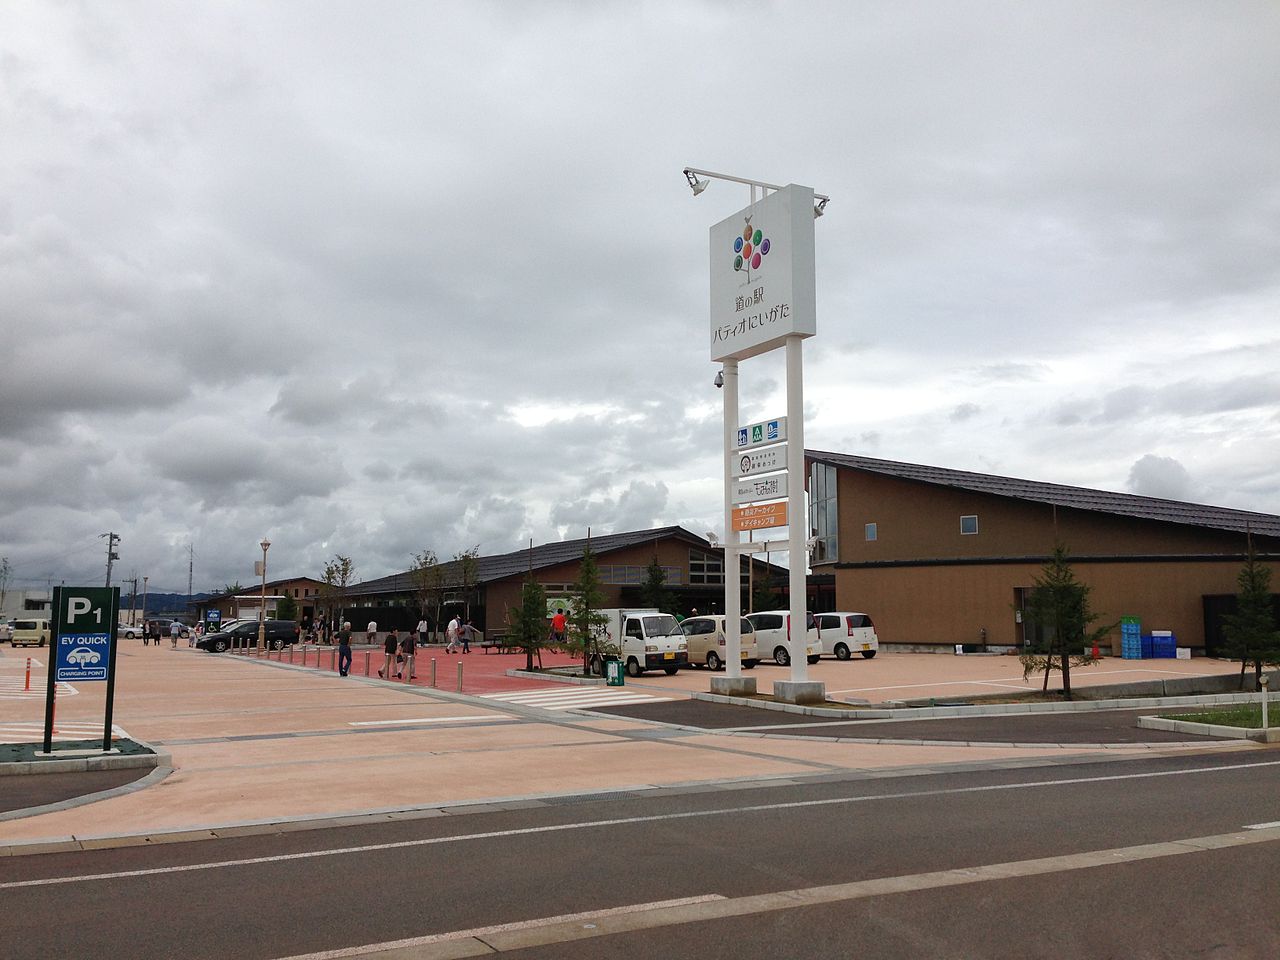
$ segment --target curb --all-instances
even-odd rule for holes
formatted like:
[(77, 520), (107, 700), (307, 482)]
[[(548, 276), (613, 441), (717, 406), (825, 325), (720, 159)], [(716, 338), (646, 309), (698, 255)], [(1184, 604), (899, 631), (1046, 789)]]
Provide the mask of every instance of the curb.
[(1142, 728), (1215, 737), (1238, 741), (1246, 740), (1267, 743), (1280, 742), (1280, 728), (1247, 728), (1158, 717), (1138, 717), (1138, 726)]
[(605, 684), (605, 677), (587, 677), (530, 672), (519, 668), (510, 668), (504, 672), (508, 677), (544, 680), (561, 683), (589, 686), (601, 686)]
[(171, 758), (169, 754), (161, 752), (140, 741), (135, 741), (153, 751), (147, 754), (121, 755), (107, 755), (73, 758), (62, 760), (44, 760), (22, 761), (0, 764), (0, 778), (10, 775), (31, 775), (85, 772), (142, 768), (154, 768), (171, 766)]
[(984, 704), (924, 707), (835, 709), (691, 691), (690, 699), (743, 706), (825, 718), (846, 718), (850, 720), (880, 719), (894, 721), (954, 717), (997, 716), (1013, 714), (1035, 714), (1224, 704), (1257, 701), (1257, 692), (1157, 697), (1150, 697), (1046, 703)]

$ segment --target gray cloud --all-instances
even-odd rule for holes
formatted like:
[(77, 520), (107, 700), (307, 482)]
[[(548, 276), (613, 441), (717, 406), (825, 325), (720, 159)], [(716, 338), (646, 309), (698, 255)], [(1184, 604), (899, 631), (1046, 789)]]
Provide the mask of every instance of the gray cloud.
[(1134, 463), (1129, 471), (1128, 486), (1133, 493), (1165, 499), (1186, 501), (1194, 497), (1195, 485), (1186, 468), (1177, 459), (1147, 454)]

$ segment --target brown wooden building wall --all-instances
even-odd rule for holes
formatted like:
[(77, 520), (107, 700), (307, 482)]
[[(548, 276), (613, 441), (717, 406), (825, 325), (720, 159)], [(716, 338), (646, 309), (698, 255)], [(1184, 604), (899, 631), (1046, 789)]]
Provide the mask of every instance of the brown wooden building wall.
[[(1234, 593), (1246, 545), (1244, 534), (1061, 507), (974, 492), (846, 468), (838, 468), (839, 563), (815, 565), (815, 574), (834, 570), (838, 608), (870, 613), (882, 643), (942, 645), (981, 643), (984, 627), (988, 645), (1012, 646), (1021, 642), (1021, 629), (1015, 618), (1015, 588), (1030, 588), (1057, 539), (1068, 546), (1078, 578), (1092, 587), (1091, 602), (1103, 625), (1127, 616), (1141, 617), (1143, 633), (1156, 629), (1173, 630), (1180, 646), (1204, 647), (1203, 595)], [(978, 534), (962, 535), (960, 517), (977, 515)], [(877, 540), (865, 540), (864, 524), (877, 523)], [(1280, 544), (1264, 539), (1262, 550), (1275, 550)], [(1113, 636), (1113, 652), (1119, 652), (1119, 630)]]

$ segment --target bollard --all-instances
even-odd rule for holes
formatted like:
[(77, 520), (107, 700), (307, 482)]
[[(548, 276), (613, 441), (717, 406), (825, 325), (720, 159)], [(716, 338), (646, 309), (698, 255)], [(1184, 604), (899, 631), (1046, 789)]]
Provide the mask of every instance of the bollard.
[(366, 677), (370, 677), (371, 659), (371, 651), (366, 650), (364, 656), (364, 674)]
[(435, 658), (431, 658), (430, 665), (430, 685), (433, 689), (437, 687), (437, 662)]
[(1262, 728), (1264, 731), (1268, 729), (1268, 691), (1269, 679), (1266, 675), (1262, 675), (1259, 680), (1262, 697)]
[(331, 650), (330, 663), (330, 671), (336, 671), (337, 667), (336, 668), (337, 661), (336, 654), (336, 650)]
[(30, 692), (31, 666), (32, 661), (31, 657), (27, 657), (26, 662), (26, 673), (25, 690)]
[(294, 661), (294, 654), (295, 650), (294, 646), (290, 646), (289, 653), (289, 663), (292, 665)]
[(463, 688), (463, 662), (458, 660), (457, 669), (457, 692), (461, 693)]

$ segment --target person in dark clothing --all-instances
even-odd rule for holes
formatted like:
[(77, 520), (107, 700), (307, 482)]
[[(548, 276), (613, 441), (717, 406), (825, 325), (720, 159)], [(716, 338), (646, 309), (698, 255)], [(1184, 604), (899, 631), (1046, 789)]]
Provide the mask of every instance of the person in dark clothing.
[(340, 676), (345, 677), (349, 675), (352, 660), (351, 639), (351, 626), (349, 622), (344, 622), (338, 634), (339, 651), (338, 663)]
[(400, 651), (403, 656), (404, 660), (401, 670), (397, 672), (396, 678), (401, 679), (403, 674), (407, 674), (410, 681), (416, 677), (414, 671), (417, 640), (417, 631), (411, 628), (406, 637), (402, 642)]
[(389, 679), (391, 678), (396, 656), (398, 652), (399, 642), (396, 630), (392, 629), (388, 633), (384, 642), (384, 666), (378, 670), (379, 677)]

